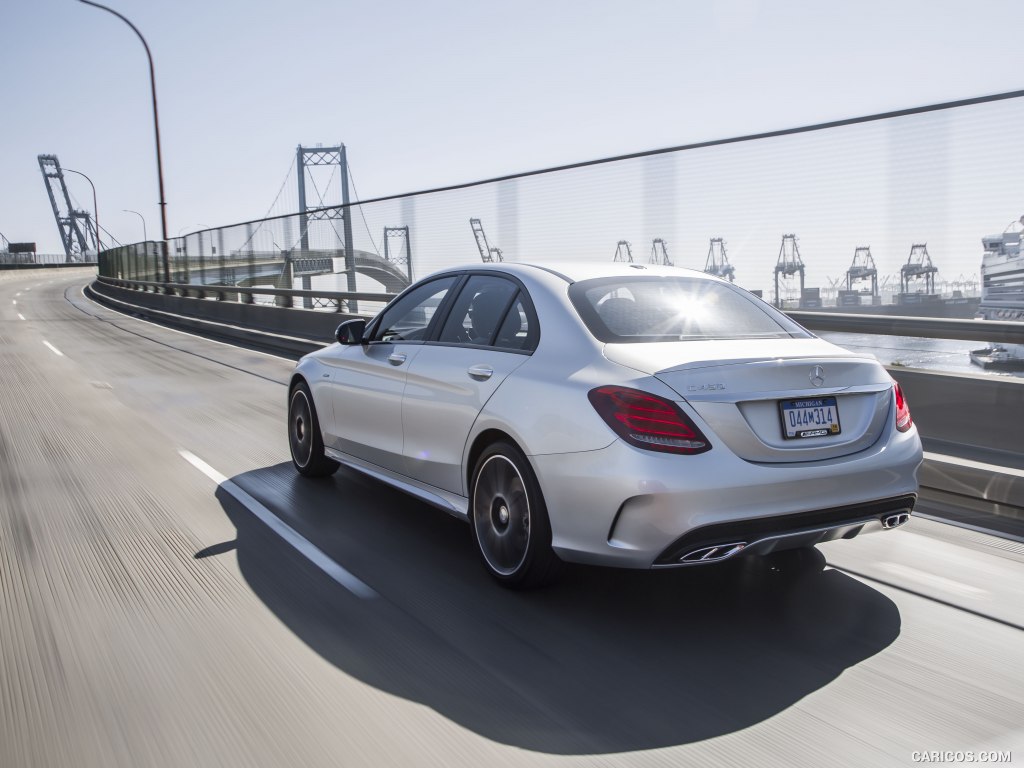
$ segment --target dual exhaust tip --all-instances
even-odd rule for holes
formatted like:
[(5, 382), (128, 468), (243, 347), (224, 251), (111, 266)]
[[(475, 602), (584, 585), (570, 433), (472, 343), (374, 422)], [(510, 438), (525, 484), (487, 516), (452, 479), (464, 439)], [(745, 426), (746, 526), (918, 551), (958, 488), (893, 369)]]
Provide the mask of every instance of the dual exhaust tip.
[(901, 513), (892, 514), (885, 517), (881, 521), (883, 529), (890, 530), (903, 525), (908, 522), (910, 516), (910, 512), (899, 512)]
[(748, 545), (745, 541), (704, 547), (689, 552), (680, 557), (678, 562), (683, 563), (690, 563), (713, 562), (726, 559), (739, 552)]
[[(702, 547), (688, 552), (679, 558), (677, 562), (690, 564), (714, 562), (726, 559), (738, 553), (748, 546), (748, 542), (733, 542), (729, 543)], [(910, 514), (909, 510), (888, 515), (880, 519), (882, 528), (886, 530), (892, 530), (909, 522)]]

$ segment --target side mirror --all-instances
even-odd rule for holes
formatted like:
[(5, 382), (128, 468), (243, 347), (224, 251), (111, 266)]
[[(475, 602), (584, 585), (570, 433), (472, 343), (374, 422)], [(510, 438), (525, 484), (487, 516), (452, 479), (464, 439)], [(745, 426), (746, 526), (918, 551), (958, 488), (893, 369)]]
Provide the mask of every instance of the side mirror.
[(350, 345), (361, 344), (363, 335), (366, 325), (366, 319), (352, 319), (344, 322), (339, 325), (336, 330), (336, 338), (339, 344), (346, 345)]

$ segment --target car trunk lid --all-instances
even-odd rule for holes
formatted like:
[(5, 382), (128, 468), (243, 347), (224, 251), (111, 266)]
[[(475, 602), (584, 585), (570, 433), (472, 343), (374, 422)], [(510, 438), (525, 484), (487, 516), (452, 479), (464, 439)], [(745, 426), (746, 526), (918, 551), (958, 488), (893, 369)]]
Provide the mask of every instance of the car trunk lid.
[(737, 340), (607, 345), (605, 352), (608, 359), (652, 375), (670, 387), (703, 419), (720, 441), (736, 454), (749, 461), (769, 463), (813, 461), (835, 458), (864, 450), (876, 442), (887, 425), (892, 401), (892, 379), (875, 359), (860, 357), (817, 338), (776, 340)]

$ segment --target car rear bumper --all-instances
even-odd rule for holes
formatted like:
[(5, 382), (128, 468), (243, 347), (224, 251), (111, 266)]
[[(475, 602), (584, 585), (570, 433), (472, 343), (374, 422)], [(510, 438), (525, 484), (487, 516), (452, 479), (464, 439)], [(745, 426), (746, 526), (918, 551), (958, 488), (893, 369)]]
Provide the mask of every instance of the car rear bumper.
[(672, 567), (696, 565), (718, 562), (743, 554), (765, 555), (780, 550), (811, 546), (828, 541), (844, 538), (852, 538), (863, 533), (894, 529), (906, 523), (916, 502), (916, 494), (835, 508), (766, 518), (758, 518), (704, 526), (692, 530), (668, 546), (654, 561), (653, 567)]
[(743, 554), (760, 554), (883, 530), (883, 520), (892, 515), (911, 513), (917, 493), (916, 471), (923, 457), (916, 431), (895, 433), (888, 440), (854, 456), (825, 461), (774, 465), (750, 463), (720, 449), (696, 456), (680, 456), (640, 450), (618, 441), (599, 451), (531, 456), (550, 515), (554, 550), (567, 561), (637, 568), (668, 567), (697, 564), (689, 555), (703, 547), (743, 544), (730, 553), (714, 553), (701, 563), (715, 562)]

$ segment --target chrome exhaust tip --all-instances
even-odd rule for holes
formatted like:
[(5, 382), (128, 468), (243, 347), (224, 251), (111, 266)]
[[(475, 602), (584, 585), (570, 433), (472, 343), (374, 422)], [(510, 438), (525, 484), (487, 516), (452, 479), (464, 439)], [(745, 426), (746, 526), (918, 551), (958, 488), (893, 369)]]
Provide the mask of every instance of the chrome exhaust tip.
[(890, 530), (903, 525), (908, 522), (910, 515), (908, 511), (885, 516), (881, 521), (883, 529)]
[(747, 546), (747, 542), (735, 542), (724, 544), (704, 547), (690, 551), (680, 557), (677, 562), (684, 563), (702, 563), (719, 561), (731, 557)]

